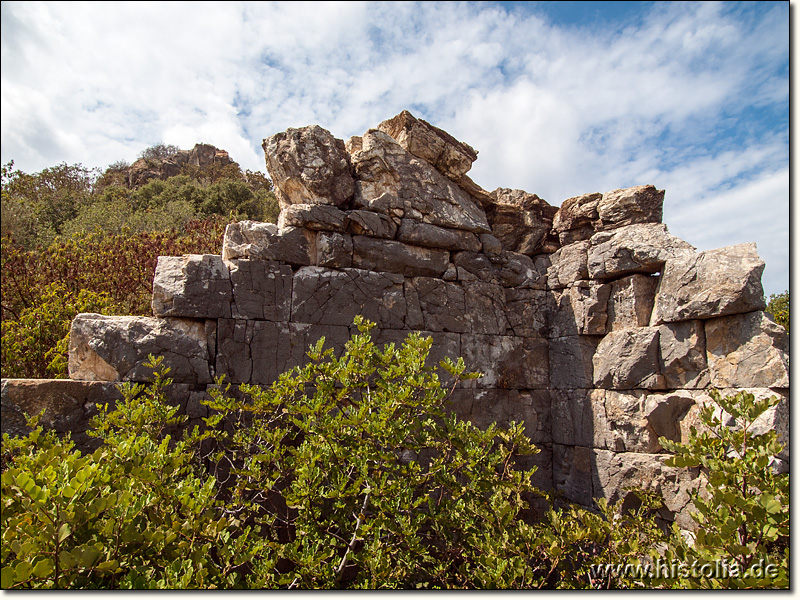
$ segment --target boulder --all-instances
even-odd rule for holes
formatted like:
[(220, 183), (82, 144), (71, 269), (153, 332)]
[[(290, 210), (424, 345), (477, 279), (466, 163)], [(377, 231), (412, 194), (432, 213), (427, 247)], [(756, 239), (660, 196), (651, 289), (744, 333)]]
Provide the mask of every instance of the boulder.
[(651, 223), (625, 226), (610, 232), (601, 232), (592, 236), (588, 250), (588, 274), (593, 279), (604, 279), (617, 278), (635, 273), (654, 274), (662, 271), (667, 260), (693, 253), (695, 249), (691, 245), (668, 233), (666, 226), (662, 224)]
[(411, 154), (426, 161), (446, 177), (456, 182), (470, 169), (478, 154), (473, 148), (457, 140), (449, 134), (423, 120), (415, 118), (410, 112), (404, 110), (398, 115), (379, 124), (377, 129), (389, 135), (397, 141), (399, 145)]
[(457, 185), (442, 175), (428, 163), (410, 154), (388, 135), (378, 130), (370, 130), (362, 138), (360, 149), (352, 154), (352, 161), (356, 172), (355, 208), (370, 210), (392, 216), (405, 217), (446, 228), (459, 229), (476, 233), (487, 233), (491, 231), (482, 208)]
[(563, 246), (550, 256), (550, 266), (548, 270), (548, 288), (553, 289), (564, 288), (579, 280), (585, 280), (589, 278), (588, 261), (588, 253), (590, 246), (589, 241), (579, 241)]
[(547, 269), (549, 265), (545, 266), (541, 263), (537, 265), (528, 255), (509, 251), (502, 251), (496, 256), (490, 259), (496, 269), (497, 276), (501, 284), (507, 288), (532, 289), (545, 290), (547, 286)]
[(718, 388), (789, 388), (789, 337), (785, 330), (761, 311), (718, 318), (705, 321), (705, 331), (707, 356), (711, 385)]
[(499, 270), (493, 263), (486, 254), (467, 251), (463, 251), (452, 254), (453, 264), (456, 268), (458, 280), (463, 282), (470, 281), (482, 281), (488, 283), (497, 284), (501, 283)]
[(154, 316), (160, 317), (219, 318), (231, 318), (231, 304), (233, 300), (230, 273), (219, 255), (185, 255), (178, 257), (159, 256), (153, 281), (152, 308)]
[(589, 240), (595, 232), (595, 225), (598, 220), (597, 205), (602, 197), (602, 193), (590, 193), (564, 200), (553, 218), (553, 231), (558, 235), (561, 245), (568, 245), (576, 242)]
[(763, 310), (766, 305), (760, 280), (765, 264), (758, 256), (755, 243), (749, 243), (693, 254), (684, 254), (667, 261), (656, 298), (653, 319), (654, 324), (717, 317)]
[(235, 259), (244, 258), (286, 262), (292, 265), (302, 266), (313, 265), (316, 259), (316, 233), (303, 228), (289, 227), (280, 230), (275, 224), (247, 221), (242, 221), (229, 224), (226, 228), (223, 240), (222, 257), (226, 261)]
[(319, 204), (293, 204), (283, 208), (280, 213), (278, 223), (278, 231), (291, 227), (298, 227), (313, 230), (345, 232), (348, 220), (348, 215), (334, 206)]
[(348, 212), (347, 231), (352, 234), (387, 239), (394, 239), (397, 231), (398, 226), (389, 216), (382, 214), (366, 210), (353, 210)]
[(663, 375), (658, 371), (659, 359), (659, 330), (655, 328), (633, 328), (611, 332), (605, 336), (599, 344), (593, 358), (594, 385), (598, 388), (606, 389), (627, 390), (640, 388), (647, 389), (664, 389), (665, 383)]
[(448, 251), (444, 250), (414, 246), (397, 241), (380, 239), (363, 236), (353, 236), (353, 266), (360, 269), (400, 274), (410, 277), (420, 276), (441, 277), (449, 266), (450, 255)]
[(457, 251), (466, 250), (477, 252), (481, 250), (481, 243), (477, 235), (471, 232), (449, 229), (410, 219), (403, 218), (397, 233), (397, 240), (413, 245)]
[(106, 316), (89, 313), (80, 313), (73, 320), (70, 331), (68, 368), (71, 379), (94, 381), (133, 381), (142, 382), (152, 380), (153, 371), (145, 365), (150, 355), (163, 357), (163, 364), (170, 369), (170, 376), (177, 382), (192, 384), (212, 382), (208, 336), (205, 321), (174, 318), (162, 318), (127, 316)]
[(492, 194), (495, 202), (486, 207), (486, 214), (493, 233), (501, 242), (503, 249), (531, 256), (540, 253), (551, 253), (558, 249), (559, 245), (557, 238), (551, 232), (557, 208), (552, 206), (537, 196), (523, 191), (504, 188), (498, 188)]
[(276, 196), (282, 209), (293, 204), (324, 204), (347, 209), (354, 193), (354, 184), (349, 157), (343, 141), (335, 138), (331, 133), (316, 125), (296, 129), (292, 128), (265, 139), (262, 145), (265, 153), (266, 166), (274, 185)]

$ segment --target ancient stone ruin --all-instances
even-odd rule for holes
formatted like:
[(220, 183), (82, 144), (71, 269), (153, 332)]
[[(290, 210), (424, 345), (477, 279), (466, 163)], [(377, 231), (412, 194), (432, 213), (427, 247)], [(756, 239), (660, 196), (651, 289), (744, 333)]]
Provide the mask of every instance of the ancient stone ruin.
[[(453, 396), (452, 410), (480, 425), (524, 421), (528, 434), (540, 448), (536, 484), (586, 506), (595, 498), (624, 499), (627, 486), (640, 485), (663, 493), (668, 510), (663, 516), (688, 526), (688, 491), (703, 483), (698, 471), (667, 468), (658, 437), (684, 440), (711, 388), (752, 390), (758, 397), (777, 395), (783, 402), (762, 421), (761, 428), (775, 428), (788, 445), (788, 335), (767, 316), (760, 279), (764, 266), (753, 243), (702, 252), (670, 234), (662, 221), (663, 192), (649, 185), (569, 198), (558, 209), (533, 194), (509, 188), (486, 192), (466, 176), (478, 153), (441, 130), (405, 112), (344, 143), (319, 126), (290, 129), (264, 140), (265, 159), (282, 209), (278, 225), (246, 221), (228, 225), (220, 255), (160, 257), (153, 286), (153, 318), (80, 314), (72, 324), (69, 364), (72, 381), (4, 381), (3, 386), (3, 431), (22, 431), (22, 413), (48, 408), (44, 421), (58, 430), (71, 430), (79, 442), (95, 403), (115, 397), (115, 381), (146, 381), (152, 373), (142, 365), (149, 354), (162, 355), (176, 381), (171, 393), (194, 424), (206, 413), (200, 400), (219, 374), (232, 383), (270, 384), (280, 373), (303, 362), (307, 347), (324, 335), (330, 348), (341, 350), (359, 313), (378, 324), (373, 336), (380, 343), (402, 341), (411, 330), (433, 337), (432, 364), (445, 356), (463, 356), (469, 369), (483, 371), (483, 378), (463, 383)], [(775, 465), (788, 470), (788, 448)]]

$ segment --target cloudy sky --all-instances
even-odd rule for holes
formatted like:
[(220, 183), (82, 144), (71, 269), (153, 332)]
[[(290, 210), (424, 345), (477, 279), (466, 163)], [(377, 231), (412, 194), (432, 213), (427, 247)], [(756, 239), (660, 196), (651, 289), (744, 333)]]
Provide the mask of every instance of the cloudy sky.
[(481, 154), (469, 175), (486, 190), (509, 186), (535, 193), (555, 205), (577, 194), (650, 183), (666, 190), (664, 218), (671, 232), (702, 250), (754, 241), (767, 265), (763, 280), (767, 295), (789, 287), (789, 2), (130, 2), (2, 2), (2, 161), (30, 173), (62, 162), (102, 168), (118, 160), (133, 161), (146, 146), (162, 142), (188, 148), (201, 141), (226, 149), (244, 168), (265, 171), (261, 139), (287, 128), (318, 124), (345, 140), (406, 109), (472, 145)]

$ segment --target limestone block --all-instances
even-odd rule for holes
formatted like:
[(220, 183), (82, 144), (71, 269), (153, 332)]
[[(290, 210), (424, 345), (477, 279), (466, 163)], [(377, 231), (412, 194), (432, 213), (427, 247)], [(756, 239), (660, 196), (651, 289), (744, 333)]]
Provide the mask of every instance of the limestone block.
[(624, 189), (619, 189), (604, 193), (597, 205), (599, 224), (598, 230), (606, 231), (624, 226), (642, 223), (661, 223), (663, 211), (664, 190), (657, 190), (653, 185), (645, 185)]
[(597, 388), (624, 390), (641, 388), (646, 389), (664, 389), (665, 385), (664, 377), (659, 371), (659, 332), (657, 328), (636, 328), (611, 332), (602, 339), (593, 358), (594, 382)]
[(597, 206), (602, 197), (602, 193), (590, 193), (564, 200), (553, 218), (553, 230), (558, 236), (562, 246), (570, 245), (576, 242), (587, 240), (595, 233), (595, 224), (598, 219)]
[(358, 269), (331, 270), (320, 267), (304, 267), (295, 272), (292, 294), (292, 321), (298, 323), (350, 326), (359, 314), (376, 323), (378, 327), (404, 329), (406, 315), (406, 304), (403, 292), (403, 276), (390, 273), (380, 273)]
[(551, 391), (551, 416), (552, 438), (554, 443), (569, 446), (579, 446), (592, 447), (594, 434), (592, 412), (592, 394), (598, 391), (585, 389), (559, 389)]
[(578, 241), (562, 247), (550, 256), (551, 265), (548, 269), (548, 286), (552, 289), (564, 288), (577, 281), (588, 279), (589, 273), (587, 264), (590, 241)]
[(483, 430), (493, 423), (503, 428), (508, 428), (512, 422), (523, 423), (525, 427), (525, 435), (535, 444), (552, 443), (551, 429), (550, 392), (546, 390), (524, 390), (477, 389), (464, 391), (474, 394), (469, 412), (456, 413)]
[(362, 236), (353, 236), (353, 266), (357, 268), (382, 272), (395, 273), (411, 277), (420, 276), (441, 277), (448, 268), (450, 258), (449, 251), (409, 245), (398, 241), (384, 240)]
[(701, 397), (696, 391), (688, 390), (677, 390), (663, 393), (648, 393), (645, 398), (644, 409), (644, 415), (647, 421), (647, 427), (651, 434), (654, 444), (651, 452), (658, 452), (662, 450), (658, 438), (664, 437), (671, 441), (682, 442), (688, 441), (688, 425), (692, 423), (690, 418), (687, 423), (687, 416), (696, 405)]
[(608, 319), (607, 328), (609, 332), (627, 328), (648, 326), (652, 313), (658, 281), (657, 277), (641, 275), (636, 274), (611, 282), (611, 291), (608, 304)]
[[(419, 331), (420, 336), (432, 339), (432, 345), (425, 365), (439, 369), (439, 376), (441, 381), (448, 385), (453, 381), (450, 375), (439, 368), (440, 362), (446, 358), (456, 361), (461, 354), (461, 339), (460, 334), (436, 331)], [(397, 348), (404, 343), (411, 332), (407, 330), (403, 331), (394, 329), (383, 329), (377, 330), (373, 329), (371, 333), (374, 343), (381, 347), (387, 344), (394, 343)], [(356, 332), (351, 329), (351, 335)]]
[(457, 270), (458, 281), (483, 281), (488, 283), (497, 284), (501, 282), (498, 269), (485, 254), (467, 251), (459, 252), (453, 254), (453, 263)]
[(636, 273), (651, 274), (661, 272), (667, 260), (694, 252), (694, 247), (670, 234), (665, 225), (656, 223), (647, 223), (626, 226), (609, 232), (600, 232), (591, 237), (588, 253), (588, 274), (593, 279), (603, 279), (616, 278)]
[(509, 329), (509, 324), (506, 316), (505, 297), (505, 290), (501, 286), (480, 281), (462, 282), (462, 287), (464, 291), (465, 313), (468, 325), (467, 331), (471, 333), (484, 334), (505, 335)]
[(709, 375), (706, 355), (705, 332), (703, 321), (684, 321), (659, 326), (660, 369), (665, 378), (666, 387), (670, 389), (691, 388), (706, 388), (709, 383)]
[(564, 445), (553, 443), (553, 486), (556, 491), (561, 493), (568, 500), (586, 506), (593, 506), (593, 484), (596, 476), (595, 457), (594, 452), (591, 448), (580, 446)]
[(348, 212), (347, 231), (352, 234), (387, 239), (394, 239), (397, 231), (397, 225), (389, 216), (371, 211), (365, 210), (353, 210)]
[(607, 309), (611, 286), (607, 284), (599, 284), (595, 282), (579, 281), (569, 287), (549, 292), (553, 302), (549, 322), (549, 337), (563, 337), (577, 335), (602, 335), (606, 333), (607, 325)]
[(487, 218), (492, 228), (493, 235), (500, 239), (503, 249), (531, 256), (539, 253), (555, 251), (559, 245), (556, 235), (551, 233), (553, 218), (558, 209), (535, 195), (523, 191), (504, 188), (498, 188), (491, 194), (495, 202), (486, 207)]
[(456, 184), (445, 177), (427, 162), (413, 156), (388, 135), (378, 130), (369, 130), (361, 139), (360, 149), (352, 153), (352, 162), (356, 172), (355, 208), (371, 210), (389, 215), (403, 216), (446, 228), (459, 229), (476, 233), (487, 233), (491, 231), (482, 208)]
[(231, 316), (231, 308), (232, 296), (230, 275), (227, 267), (219, 255), (185, 255), (178, 257), (159, 256), (153, 282), (152, 308), (154, 316), (163, 317), (168, 316), (198, 318), (226, 318)]
[(341, 232), (345, 232), (348, 217), (347, 213), (333, 206), (322, 204), (292, 204), (282, 208), (278, 221), (278, 230), (290, 227), (298, 227), (312, 230)]
[(548, 292), (540, 289), (510, 288), (505, 288), (505, 307), (508, 324), (515, 336), (524, 337), (546, 337), (548, 332), (547, 323), (547, 314)]
[(267, 169), (273, 182), (281, 208), (294, 204), (325, 204), (340, 207), (347, 206), (353, 196), (354, 183), (348, 154), (342, 140), (334, 138), (332, 134), (317, 125), (297, 129), (291, 128), (265, 139), (263, 143)]
[(403, 218), (397, 233), (397, 240), (413, 245), (434, 248), (457, 251), (466, 250), (477, 252), (481, 250), (481, 243), (477, 235), (471, 232), (445, 228), (411, 219)]
[(472, 164), (477, 158), (477, 152), (468, 145), (453, 138), (450, 134), (420, 119), (416, 118), (405, 110), (393, 118), (380, 123), (377, 128), (391, 136), (406, 150), (413, 155), (424, 160), (433, 166), (441, 173), (453, 181), (457, 181), (470, 169)]
[(321, 231), (317, 234), (316, 245), (316, 249), (317, 253), (316, 264), (321, 267), (342, 268), (348, 268), (352, 266), (353, 250), (353, 243), (351, 235), (332, 232), (325, 232)]
[(216, 370), (218, 375), (225, 375), (226, 381), (233, 384), (248, 383), (259, 385), (270, 385), (283, 373), (296, 366), (306, 364), (308, 347), (322, 337), (326, 339), (325, 348), (331, 348), (340, 353), (349, 337), (349, 328), (342, 326), (325, 326), (291, 323), (280, 323), (246, 320), (220, 319), (219, 323), (218, 340), (218, 352), (216, 358)]
[(499, 239), (492, 234), (484, 233), (479, 236), (482, 247), (482, 251), (489, 256), (499, 254), (503, 251), (503, 246)]
[(748, 388), (752, 387), (771, 388), (789, 388), (789, 336), (783, 328), (772, 320), (763, 312), (758, 311), (745, 314), (718, 318), (706, 321), (705, 326), (707, 357), (712, 386), (719, 388)]
[(291, 266), (273, 261), (241, 259), (227, 262), (233, 293), (233, 304), (231, 317), (239, 319), (255, 319), (273, 321), (289, 321), (290, 317), (293, 271)]
[(421, 329), (429, 331), (443, 331), (461, 333), (469, 332), (471, 325), (464, 290), (460, 285), (446, 282), (436, 278), (422, 277), (405, 279), (405, 294), (408, 310), (407, 325), (413, 329)]
[(750, 243), (676, 257), (668, 261), (664, 270), (656, 299), (653, 317), (654, 324), (695, 319), (704, 319), (765, 309), (761, 277), (765, 264), (758, 256), (755, 243)]
[(600, 340), (599, 336), (570, 336), (549, 339), (550, 377), (550, 387), (554, 389), (593, 388), (593, 358)]
[(279, 230), (274, 224), (249, 221), (243, 221), (227, 225), (223, 241), (222, 256), (224, 261), (242, 258), (282, 261), (294, 265), (312, 265), (316, 259), (316, 251), (315, 247), (316, 233), (309, 230), (290, 227)]
[(178, 383), (210, 383), (212, 379), (207, 334), (204, 321), (174, 318), (161, 318), (126, 316), (106, 316), (89, 313), (80, 313), (72, 322), (69, 345), (69, 373), (71, 379), (94, 381), (147, 381), (152, 379), (152, 370), (145, 367), (149, 355), (162, 356), (164, 360), (163, 364), (171, 369), (170, 376)]
[(545, 290), (547, 282), (547, 268), (540, 268), (528, 255), (509, 251), (503, 251), (493, 259), (496, 269), (499, 269), (498, 276), (502, 285), (511, 288), (528, 288)]
[(461, 352), (468, 370), (484, 372), (483, 378), (466, 382), (464, 387), (475, 388), (492, 388), (525, 390), (546, 389), (549, 377), (547, 341), (535, 338), (523, 338), (507, 336), (462, 334), (461, 339)]
[(591, 394), (593, 422), (593, 447), (621, 452), (658, 453), (661, 449), (657, 435), (650, 426), (646, 409), (648, 394), (643, 390), (633, 390), (626, 392), (610, 390), (593, 390)]

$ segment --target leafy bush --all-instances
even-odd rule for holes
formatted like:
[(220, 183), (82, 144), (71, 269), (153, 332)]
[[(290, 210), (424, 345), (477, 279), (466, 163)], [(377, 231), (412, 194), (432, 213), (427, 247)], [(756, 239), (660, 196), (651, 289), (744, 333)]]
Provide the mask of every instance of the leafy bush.
[[(708, 572), (720, 573), (718, 565), (727, 565), (727, 576), (713, 578), (692, 576), (681, 578), (680, 587), (759, 588), (788, 587), (789, 493), (789, 473), (778, 474), (774, 466), (774, 458), (781, 450), (775, 430), (753, 435), (751, 429), (758, 418), (779, 402), (777, 397), (757, 401), (751, 393), (742, 391), (725, 398), (716, 390), (711, 391), (717, 407), (706, 405), (699, 415), (706, 429), (698, 433), (693, 427), (689, 443), (672, 442), (662, 437), (660, 444), (676, 454), (667, 461), (670, 466), (685, 467), (701, 466), (708, 477), (707, 487), (692, 496), (697, 511), (693, 516), (699, 526), (696, 538), (691, 545), (678, 535), (675, 546), (667, 551), (666, 560), (679, 559), (687, 564), (696, 564), (701, 575), (704, 564), (709, 566)], [(733, 426), (726, 423), (727, 418), (733, 419)]]
[(789, 291), (778, 294), (771, 294), (766, 310), (773, 317), (775, 321), (786, 329), (787, 333), (789, 332), (789, 320), (790, 304)]
[(104, 444), (92, 454), (83, 455), (69, 442), (37, 427), (28, 435), (18, 439), (3, 435), (3, 457), (7, 466), (2, 474), (2, 585), (3, 589), (107, 588), (231, 588), (241, 583), (240, 565), (249, 560), (250, 531), (216, 501), (214, 479), (198, 473), (191, 450), (192, 439), (173, 441), (164, 431), (177, 423), (176, 408), (168, 405), (163, 392), (170, 381), (156, 359), (151, 365), (158, 372), (152, 386), (122, 385), (123, 398), (113, 412), (103, 407), (94, 422), (96, 435)]

